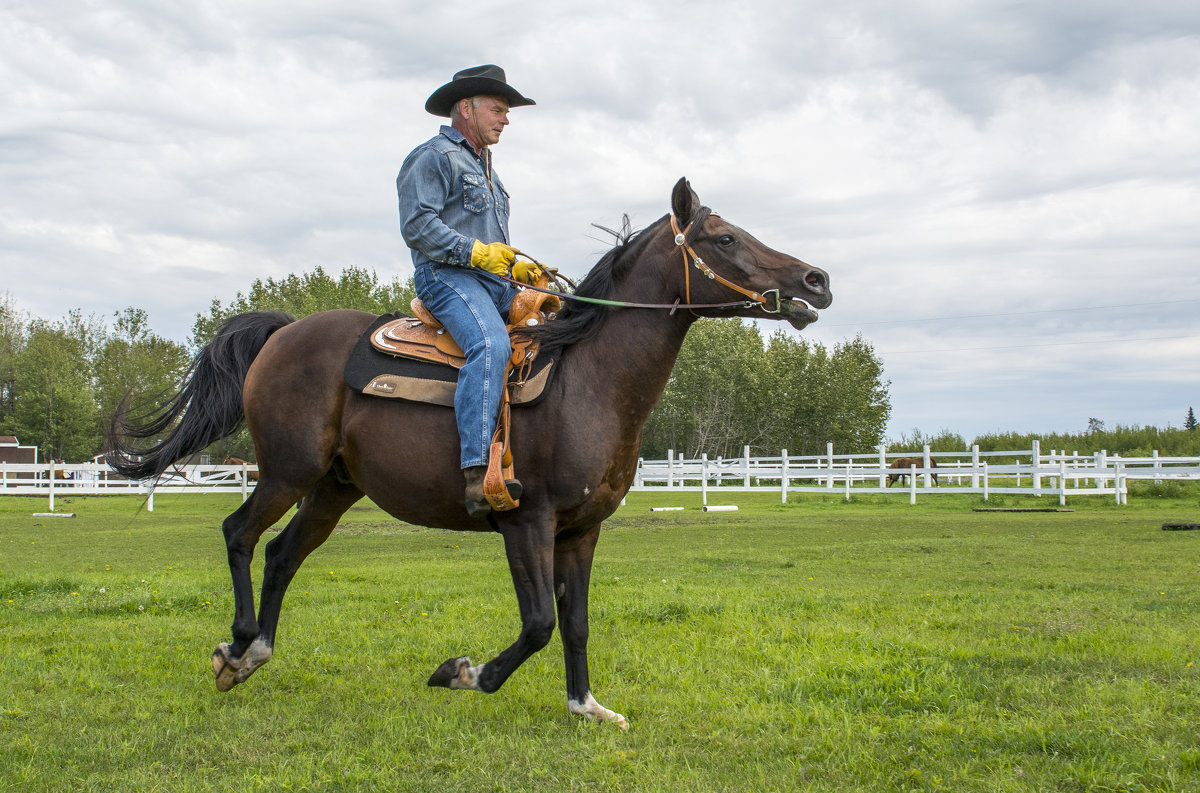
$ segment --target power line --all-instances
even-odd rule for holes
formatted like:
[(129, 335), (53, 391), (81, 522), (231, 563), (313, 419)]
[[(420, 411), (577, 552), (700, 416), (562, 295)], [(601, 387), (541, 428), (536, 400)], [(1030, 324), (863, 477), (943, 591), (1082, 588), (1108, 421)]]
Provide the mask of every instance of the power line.
[(882, 320), (852, 323), (825, 324), (821, 323), (820, 328), (857, 327), (872, 325), (903, 324), (907, 323), (930, 322), (983, 318), (996, 318), (1100, 310), (1159, 306), (1200, 303), (1200, 298), (1183, 300), (1163, 301), (1143, 303), (1131, 303), (1085, 307), (994, 313), (906, 319)]
[[(1118, 343), (1188, 339), (1200, 338), (1200, 335), (1185, 335), (1180, 336), (1132, 338), (1120, 339), (1099, 339), (1079, 341), (1039, 343), (1032, 344), (974, 347), (944, 348), (935, 348), (915, 350), (878, 351), (879, 356), (943, 352), (1000, 350), (1081, 345), (1101, 345)], [(1182, 302), (1197, 302), (1195, 301), (1178, 301)]]

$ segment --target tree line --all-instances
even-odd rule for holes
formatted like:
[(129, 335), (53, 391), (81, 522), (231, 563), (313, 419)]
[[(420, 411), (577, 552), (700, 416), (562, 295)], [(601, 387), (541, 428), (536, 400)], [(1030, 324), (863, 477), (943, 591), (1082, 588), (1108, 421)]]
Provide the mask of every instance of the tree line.
[(85, 461), (102, 452), (108, 422), (127, 393), (131, 394), (130, 412), (135, 415), (149, 413), (185, 372), (190, 356), (185, 346), (157, 335), (149, 329), (147, 312), (132, 306), (116, 313), (111, 325), (103, 319), (76, 311), (55, 322), (21, 314), (10, 295), (0, 295), (0, 434), (15, 435), (23, 445), (37, 445), (40, 460)]
[(1186, 420), (1194, 415), (1189, 406), (1182, 428), (1171, 427), (1161, 428), (1150, 425), (1117, 425), (1108, 429), (1103, 421), (1094, 418), (1088, 419), (1087, 428), (1078, 432), (1039, 433), (999, 432), (984, 434), (968, 440), (956, 433), (946, 430), (930, 435), (924, 434), (918, 429), (902, 434), (888, 444), (898, 449), (919, 450), (926, 444), (934, 452), (966, 452), (977, 444), (982, 452), (1028, 450), (1036, 439), (1044, 453), (1054, 450), (1085, 454), (1103, 451), (1128, 457), (1150, 456), (1156, 449), (1162, 457), (1188, 457), (1200, 455), (1200, 435), (1194, 422)]

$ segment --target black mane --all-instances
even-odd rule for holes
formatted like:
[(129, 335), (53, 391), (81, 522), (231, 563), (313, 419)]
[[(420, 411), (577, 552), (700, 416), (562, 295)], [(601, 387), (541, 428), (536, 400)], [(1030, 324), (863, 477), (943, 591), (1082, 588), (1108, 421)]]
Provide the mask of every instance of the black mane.
[[(619, 229), (615, 230), (593, 224), (597, 228), (612, 235), (616, 245), (601, 258), (580, 283), (574, 294), (578, 296), (599, 299), (610, 299), (617, 280), (623, 277), (651, 236), (650, 232), (666, 222), (666, 216), (642, 230), (633, 231), (628, 215), (624, 215)], [(562, 308), (551, 321), (543, 325), (519, 329), (513, 332), (528, 336), (540, 345), (541, 351), (554, 354), (564, 347), (594, 336), (609, 316), (613, 307), (591, 303), (564, 299)]]

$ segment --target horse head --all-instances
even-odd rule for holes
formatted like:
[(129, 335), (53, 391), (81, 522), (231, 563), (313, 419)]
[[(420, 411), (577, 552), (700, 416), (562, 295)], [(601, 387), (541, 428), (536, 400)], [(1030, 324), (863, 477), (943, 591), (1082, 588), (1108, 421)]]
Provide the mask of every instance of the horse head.
[(828, 273), (796, 258), (770, 248), (745, 231), (703, 206), (685, 178), (681, 178), (674, 187), (671, 200), (673, 224), (676, 228), (675, 245), (683, 250), (687, 303), (703, 304), (734, 300), (740, 294), (748, 298), (746, 306), (740, 308), (696, 309), (695, 314), (703, 316), (722, 316), (737, 315), (755, 318), (774, 315), (786, 320), (798, 330), (818, 320), (816, 309), (827, 308), (832, 302)]

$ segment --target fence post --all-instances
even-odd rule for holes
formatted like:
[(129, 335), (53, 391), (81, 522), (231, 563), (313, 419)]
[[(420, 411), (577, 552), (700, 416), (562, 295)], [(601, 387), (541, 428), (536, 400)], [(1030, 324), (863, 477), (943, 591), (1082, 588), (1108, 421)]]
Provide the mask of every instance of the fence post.
[(923, 445), (923, 464), (926, 471), (924, 475), (924, 487), (928, 488), (932, 487), (932, 473), (930, 472), (931, 464), (931, 459), (930, 448), (928, 444)]
[(1066, 506), (1066, 463), (1065, 459), (1060, 459), (1059, 475), (1060, 477), (1059, 486), (1060, 502), (1060, 506)]
[(1042, 484), (1040, 472), (1041, 453), (1040, 452), (1040, 442), (1037, 438), (1032, 441), (1031, 457), (1033, 464), (1033, 487), (1034, 495), (1038, 497), (1042, 496)]
[(788, 450), (785, 448), (781, 450), (781, 504), (787, 504), (788, 488)]
[(750, 482), (751, 478), (750, 473), (750, 449), (749, 445), (745, 445), (743, 450), (744, 456), (744, 487), (748, 490), (751, 486)]
[(49, 497), (49, 511), (54, 512), (54, 490), (55, 468), (55, 461), (52, 456), (49, 463), (49, 483), (48, 487)]
[(708, 457), (706, 452), (702, 454), (701, 479), (702, 505), (707, 506), (708, 471)]
[(910, 470), (910, 476), (908, 477), (910, 494), (910, 506), (916, 504), (917, 480), (918, 479), (917, 475)]
[(845, 499), (848, 503), (851, 499), (852, 468), (853, 465), (852, 460), (847, 463), (846, 469), (845, 492)]
[(825, 485), (827, 489), (832, 489), (834, 485), (834, 478), (833, 474), (834, 470), (833, 447), (832, 441), (827, 443), (828, 464), (827, 468), (828, 472)]
[(984, 502), (989, 501), (989, 487), (988, 462), (983, 462), (982, 466), (983, 486), (982, 484)]
[(972, 448), (972, 488), (976, 490), (979, 486), (979, 471), (980, 459), (979, 448), (976, 443)]
[(672, 489), (674, 485), (673, 464), (673, 459), (674, 453), (673, 449), (668, 449), (667, 462), (667, 488), (668, 490)]
[(241, 480), (240, 487), (243, 504), (248, 499), (247, 489), (248, 473), (247, 463), (243, 462), (241, 466)]
[(887, 475), (883, 472), (883, 469), (887, 468), (886, 457), (886, 446), (882, 444), (878, 446), (879, 456), (879, 466), (881, 472), (878, 478), (878, 486), (881, 490), (886, 488), (885, 480)]

